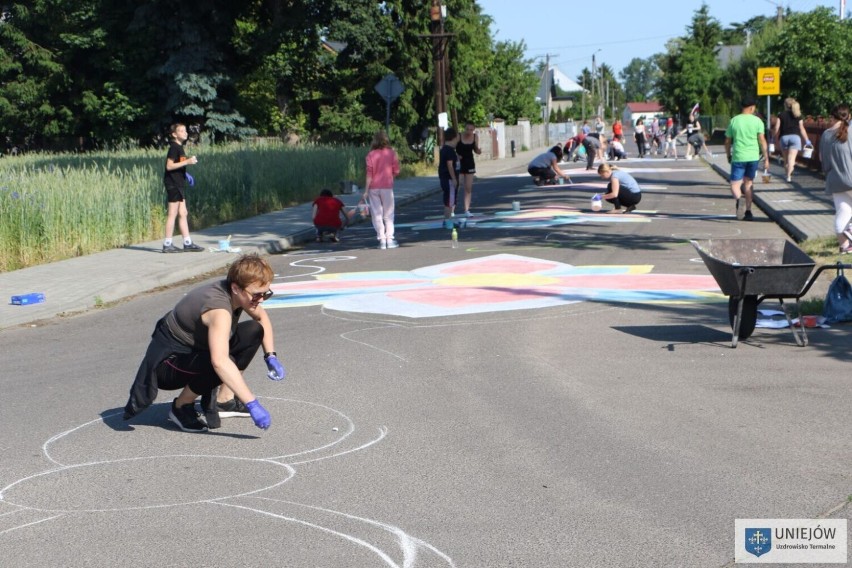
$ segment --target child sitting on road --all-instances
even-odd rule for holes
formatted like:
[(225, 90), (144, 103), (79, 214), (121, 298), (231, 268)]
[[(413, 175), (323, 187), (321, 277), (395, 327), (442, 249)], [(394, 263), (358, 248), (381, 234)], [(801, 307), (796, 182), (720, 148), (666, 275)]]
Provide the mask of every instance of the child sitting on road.
[(330, 233), (332, 242), (339, 243), (339, 233), (348, 219), (344, 203), (339, 199), (334, 196), (330, 189), (323, 189), (319, 197), (314, 200), (312, 210), (312, 217), (316, 232), (316, 242), (322, 242), (325, 234)]

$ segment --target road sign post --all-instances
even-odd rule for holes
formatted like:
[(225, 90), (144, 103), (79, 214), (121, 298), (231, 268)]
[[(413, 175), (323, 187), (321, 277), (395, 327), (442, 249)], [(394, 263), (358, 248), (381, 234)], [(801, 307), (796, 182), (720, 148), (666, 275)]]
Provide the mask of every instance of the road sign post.
[(767, 105), (766, 120), (767, 130), (770, 130), (770, 97), (773, 95), (780, 95), (780, 67), (759, 67), (757, 70), (757, 96), (767, 96)]
[(386, 131), (389, 131), (390, 115), (390, 110), (392, 102), (397, 99), (404, 90), (404, 86), (401, 82), (395, 75), (391, 73), (383, 77), (374, 87), (376, 91), (386, 102)]

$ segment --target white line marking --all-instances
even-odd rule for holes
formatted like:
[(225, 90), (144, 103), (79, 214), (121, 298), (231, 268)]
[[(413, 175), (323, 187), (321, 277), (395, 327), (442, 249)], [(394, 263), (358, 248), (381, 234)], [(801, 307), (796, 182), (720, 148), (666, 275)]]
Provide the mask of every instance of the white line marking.
[(16, 530), (39, 524), (48, 521), (55, 519), (64, 515), (61, 514), (59, 515), (55, 515), (51, 517), (22, 525), (7, 529), (3, 531), (0, 531), (0, 535), (6, 534)]
[(386, 436), (388, 431), (386, 427), (383, 426), (379, 428), (379, 437), (358, 447), (348, 450), (330, 455), (297, 462), (287, 462), (291, 465), (297, 465), (329, 459), (356, 452), (369, 447), (382, 440)]
[(340, 537), (353, 543), (364, 547), (372, 551), (384, 561), (389, 566), (396, 568), (400, 568), (385, 552), (373, 545), (363, 540), (347, 534), (302, 520), (241, 505), (217, 502), (212, 502), (212, 504), (246, 510), (283, 520), (304, 525)]

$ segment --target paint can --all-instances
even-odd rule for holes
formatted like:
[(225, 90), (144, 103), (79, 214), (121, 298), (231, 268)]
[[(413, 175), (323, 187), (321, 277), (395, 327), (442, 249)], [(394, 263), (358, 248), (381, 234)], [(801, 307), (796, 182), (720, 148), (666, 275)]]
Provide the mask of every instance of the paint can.
[(805, 146), (802, 152), (802, 157), (805, 159), (811, 159), (811, 158), (813, 154), (813, 147), (811, 146)]
[(597, 194), (592, 197), (591, 202), (591, 209), (594, 211), (600, 211), (602, 208), (602, 202), (601, 198), (599, 194)]
[(770, 143), (768, 146), (768, 152), (769, 154), (773, 154), (775, 151), (775, 147), (774, 143)]
[(808, 328), (812, 328), (817, 327), (818, 323), (817, 315), (803, 315), (801, 318), (803, 325)]
[(219, 240), (218, 243), (219, 250), (222, 251), (228, 252), (230, 249), (230, 240)]
[(520, 206), (520, 201), (512, 201), (512, 209), (515, 211), (520, 211), (521, 207)]

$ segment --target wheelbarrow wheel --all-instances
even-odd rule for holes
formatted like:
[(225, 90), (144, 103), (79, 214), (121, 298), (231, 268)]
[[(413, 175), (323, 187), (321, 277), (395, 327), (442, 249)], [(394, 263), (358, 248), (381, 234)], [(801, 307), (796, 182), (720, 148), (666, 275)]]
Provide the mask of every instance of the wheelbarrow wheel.
[[(743, 298), (743, 305), (739, 332), (738, 337), (742, 340), (748, 339), (752, 334), (756, 325), (758, 305), (758, 297), (755, 295), (748, 295)], [(739, 299), (732, 296), (729, 300), (729, 322), (733, 330)]]

